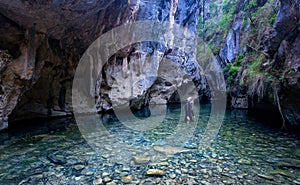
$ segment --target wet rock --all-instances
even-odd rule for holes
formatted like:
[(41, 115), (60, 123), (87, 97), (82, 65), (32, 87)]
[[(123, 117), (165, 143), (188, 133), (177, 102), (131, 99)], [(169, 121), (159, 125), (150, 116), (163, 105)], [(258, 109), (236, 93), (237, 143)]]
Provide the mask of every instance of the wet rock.
[(273, 180), (275, 179), (271, 176), (266, 175), (262, 174), (256, 174), (260, 177), (268, 180)]
[(73, 168), (77, 171), (81, 170), (85, 168), (85, 166), (83, 165), (77, 164), (79, 165), (75, 165)]
[(192, 163), (197, 163), (197, 160), (193, 160), (195, 159), (189, 161)]
[(189, 169), (188, 174), (192, 176), (197, 176), (198, 175), (197, 172), (193, 171), (194, 170), (190, 170)]
[(57, 178), (61, 178), (64, 174), (62, 173), (58, 173), (60, 174), (55, 174), (56, 179)]
[(176, 174), (172, 173), (169, 175), (171, 179), (175, 179), (176, 178)]
[(171, 179), (166, 179), (168, 180), (165, 180), (166, 185), (176, 185), (176, 181), (175, 181)]
[(145, 156), (134, 156), (133, 159), (136, 164), (141, 164), (148, 163), (150, 160), (150, 158)]
[(109, 154), (103, 154), (102, 157), (107, 159), (111, 157), (113, 155)]
[(293, 175), (289, 172), (284, 170), (278, 169), (277, 170), (271, 171), (270, 174), (276, 174), (291, 178), (293, 178)]
[(212, 172), (213, 171), (209, 170), (207, 172), (209, 176), (212, 176)]
[(216, 166), (216, 171), (220, 173), (224, 170), (219, 166)]
[(209, 185), (212, 184), (206, 181), (202, 180), (201, 182), (200, 180), (201, 184), (205, 185)]
[(128, 166), (123, 166), (122, 168), (122, 172), (123, 171), (129, 172), (130, 171), (130, 167)]
[(170, 164), (167, 162), (159, 162), (158, 165), (161, 166), (168, 166)]
[(121, 179), (123, 183), (130, 183), (132, 180), (132, 176), (128, 175), (130, 176), (123, 176)]
[(229, 185), (234, 184), (236, 184), (234, 180), (232, 179), (228, 179), (223, 181), (224, 183)]
[(241, 179), (245, 178), (244, 177), (243, 173), (242, 175), (238, 175), (237, 177)]
[(287, 159), (283, 159), (285, 160), (278, 163), (277, 162), (277, 166), (282, 168), (283, 167), (298, 169), (300, 169), (300, 160), (296, 159), (292, 159), (288, 158)]
[(103, 180), (102, 178), (97, 178), (99, 179), (95, 179), (93, 182), (93, 185), (98, 185), (102, 184)]
[(198, 147), (196, 144), (192, 143), (193, 144), (188, 144), (184, 145), (184, 148), (191, 149), (197, 149)]
[(155, 182), (150, 179), (148, 179), (144, 181), (143, 180), (141, 184), (150, 185), (152, 185), (157, 184)]
[(79, 177), (75, 177), (75, 180), (78, 181), (82, 179), (82, 177), (80, 175)]
[(181, 172), (186, 174), (187, 172), (188, 174), (188, 169), (183, 168), (182, 167)]
[(207, 170), (206, 169), (202, 169), (200, 170), (201, 172), (206, 174), (207, 172)]
[(102, 177), (106, 177), (110, 175), (110, 173), (105, 171), (105, 172), (102, 173)]
[(177, 174), (181, 174), (181, 171), (179, 169), (175, 169), (175, 173)]
[(107, 183), (113, 180), (109, 177), (107, 175), (105, 178), (104, 176), (103, 182)]
[(8, 180), (12, 180), (15, 179), (19, 177), (18, 175), (9, 175), (5, 178)]
[(118, 185), (114, 182), (109, 182), (107, 183), (105, 184), (107, 185)]
[(300, 180), (293, 180), (293, 183), (297, 184), (295, 185), (300, 185)]
[(164, 146), (154, 146), (154, 148), (153, 148), (155, 151), (163, 153), (167, 155), (172, 155), (180, 153), (192, 151), (189, 149), (185, 149), (180, 147)]
[(95, 152), (87, 152), (86, 155), (95, 155), (97, 153)]
[(146, 175), (151, 176), (164, 176), (166, 173), (163, 171), (159, 169), (149, 169), (148, 171), (147, 169)]
[(54, 169), (57, 171), (59, 171), (63, 169), (65, 168), (62, 166), (58, 166)]
[(245, 164), (250, 165), (251, 163), (252, 162), (246, 159), (240, 159), (239, 158), (238, 163), (243, 164)]
[(212, 155), (212, 158), (216, 158), (217, 156), (217, 154), (216, 153), (212, 153), (211, 157)]
[(85, 172), (85, 175), (90, 176), (94, 174), (92, 171), (89, 171)]
[(61, 165), (65, 164), (67, 162), (65, 157), (61, 155), (48, 155), (47, 158), (53, 163)]

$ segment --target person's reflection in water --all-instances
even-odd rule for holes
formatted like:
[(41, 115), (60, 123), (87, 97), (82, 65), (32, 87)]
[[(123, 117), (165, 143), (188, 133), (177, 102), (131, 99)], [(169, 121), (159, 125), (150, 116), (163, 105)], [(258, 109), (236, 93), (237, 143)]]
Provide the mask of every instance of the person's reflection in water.
[(193, 109), (193, 101), (192, 97), (188, 97), (186, 101), (185, 108), (185, 122), (188, 123), (192, 121), (193, 121), (194, 114)]
[(151, 112), (149, 108), (149, 105), (143, 105), (141, 109), (142, 114), (143, 115), (141, 116), (146, 118), (151, 116)]

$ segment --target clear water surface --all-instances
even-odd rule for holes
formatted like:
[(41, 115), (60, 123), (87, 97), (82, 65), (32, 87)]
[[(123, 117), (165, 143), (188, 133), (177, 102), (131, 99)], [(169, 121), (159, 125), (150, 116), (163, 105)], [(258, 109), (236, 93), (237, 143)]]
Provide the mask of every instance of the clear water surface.
[[(195, 130), (190, 131), (193, 137), (186, 141), (179, 151), (175, 151), (164, 145), (166, 139), (180, 126), (179, 122), (181, 109), (176, 106), (170, 106), (163, 122), (153, 129), (146, 131), (135, 131), (123, 125), (113, 114), (106, 114), (99, 117), (103, 122), (105, 129), (118, 141), (119, 145), (129, 148), (133, 146), (144, 150), (142, 155), (139, 151), (134, 152), (127, 159), (118, 161), (111, 160), (111, 156), (122, 156), (122, 150), (117, 150), (113, 143), (108, 145), (106, 136), (93, 135), (87, 136), (90, 144), (84, 139), (73, 118), (34, 120), (18, 123), (18, 126), (8, 131), (0, 133), (0, 184), (125, 184), (259, 184), (300, 184), (300, 142), (299, 131), (283, 131), (276, 123), (280, 120), (271, 115), (264, 115), (259, 118), (250, 116), (246, 110), (227, 111), (223, 123), (215, 140), (208, 147), (200, 145), (210, 113), (210, 105), (203, 105), (199, 114), (199, 121)], [(147, 149), (159, 145), (158, 153), (162, 154), (159, 158), (155, 158), (151, 152), (147, 152)], [(103, 152), (90, 147), (94, 144), (104, 148)], [(151, 175), (149, 169), (155, 169), (155, 175)]]

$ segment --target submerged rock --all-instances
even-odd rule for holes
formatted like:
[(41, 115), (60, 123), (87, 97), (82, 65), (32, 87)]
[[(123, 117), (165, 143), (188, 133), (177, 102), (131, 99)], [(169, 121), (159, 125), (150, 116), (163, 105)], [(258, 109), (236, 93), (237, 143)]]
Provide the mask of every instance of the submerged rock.
[(297, 184), (295, 185), (300, 185), (300, 180), (293, 180), (293, 183)]
[(132, 180), (132, 176), (128, 175), (129, 176), (123, 176), (121, 179), (123, 183), (130, 183)]
[(58, 164), (62, 165), (66, 163), (67, 162), (65, 157), (61, 155), (54, 155), (52, 154), (46, 157), (52, 162), (56, 164)]
[(250, 165), (251, 163), (251, 161), (246, 159), (240, 159), (239, 158), (238, 163), (243, 164), (245, 164)]
[(78, 164), (80, 165), (75, 165), (73, 168), (77, 171), (84, 169), (85, 167), (86, 166), (82, 165)]
[(128, 166), (123, 166), (122, 168), (122, 172), (123, 171), (129, 172), (130, 171), (130, 167)]
[(275, 179), (271, 176), (262, 174), (256, 174), (260, 177), (268, 180), (273, 180)]
[(141, 164), (148, 163), (150, 160), (150, 158), (145, 156), (134, 156), (133, 159), (136, 164)]
[(113, 180), (109, 177), (107, 176), (103, 178), (103, 182), (107, 183)]
[(98, 185), (102, 184), (103, 180), (102, 178), (97, 178), (99, 179), (95, 179), (93, 182), (93, 185)]
[(159, 169), (149, 169), (148, 171), (147, 169), (146, 175), (151, 176), (164, 176), (166, 173), (163, 171)]
[(189, 152), (191, 151), (190, 149), (186, 149), (181, 147), (163, 146), (154, 146), (153, 148), (155, 151), (163, 153), (167, 155), (172, 155), (185, 152)]

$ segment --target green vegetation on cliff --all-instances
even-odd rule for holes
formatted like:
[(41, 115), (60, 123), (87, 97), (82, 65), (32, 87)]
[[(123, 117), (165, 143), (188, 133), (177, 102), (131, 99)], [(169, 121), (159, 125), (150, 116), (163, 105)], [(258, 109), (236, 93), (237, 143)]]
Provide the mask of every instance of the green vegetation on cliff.
[(0, 50), (0, 62), (3, 62), (1, 61), (6, 62), (7, 62), (11, 60), (12, 60), (12, 56), (10, 55), (8, 50)]
[[(204, 16), (205, 20), (203, 20), (203, 16), (199, 17), (198, 32), (200, 37), (202, 37), (215, 55), (219, 55), (221, 49), (224, 45), (229, 31), (238, 19), (242, 19), (240, 30), (232, 30), (235, 32), (240, 32), (239, 38), (237, 38), (240, 42), (238, 47), (242, 49), (237, 52), (233, 63), (227, 62), (223, 70), (224, 73), (229, 86), (247, 86), (250, 92), (259, 91), (264, 91), (263, 88), (257, 88), (258, 85), (252, 85), (260, 82), (268, 84), (278, 82), (278, 76), (273, 76), (269, 67), (272, 62), (269, 60), (264, 47), (265, 42), (268, 38), (273, 28), (273, 24), (276, 18), (276, 2), (272, 0), (262, 4), (255, 0), (233, 1), (226, 0), (222, 1), (216, 1), (209, 4), (206, 17)], [(255, 92), (260, 94), (263, 92)]]
[[(296, 122), (295, 118), (281, 108), (282, 103), (285, 108), (295, 104), (291, 101), (287, 103), (281, 99), (287, 99), (284, 92), (287, 91), (295, 97), (298, 86), (297, 80), (299, 76), (299, 68), (295, 59), (295, 50), (289, 51), (289, 48), (294, 48), (297, 42), (297, 30), (294, 25), (298, 15), (295, 2), (290, 2), (270, 0), (271, 1), (247, 0), (232, 1), (226, 0), (219, 0), (215, 1), (207, 1), (204, 12), (199, 18), (198, 31), (199, 35), (207, 44), (213, 54), (217, 56), (224, 73), (227, 82), (228, 92), (231, 98), (244, 97), (248, 98), (244, 102), (250, 103), (247, 107), (253, 107), (262, 101), (275, 105), (283, 118), (283, 126), (285, 126), (285, 116), (289, 121)], [(291, 12), (285, 12), (286, 8), (290, 8)], [(294, 107), (288, 110), (295, 113)], [(278, 12), (281, 16), (276, 16)], [(285, 4), (284, 8), (280, 5)], [(289, 21), (295, 21), (290, 24)], [(289, 31), (284, 30), (289, 29)]]
[(204, 17), (203, 15), (199, 17), (198, 21), (198, 25), (197, 32), (198, 30), (199, 35), (208, 45), (212, 51), (215, 55), (219, 54), (221, 47), (221, 41), (225, 39), (235, 15), (237, 0), (224, 0), (223, 2), (219, 0), (218, 0), (213, 3), (210, 3), (207, 12), (209, 13), (205, 14), (206, 11), (204, 11)]

